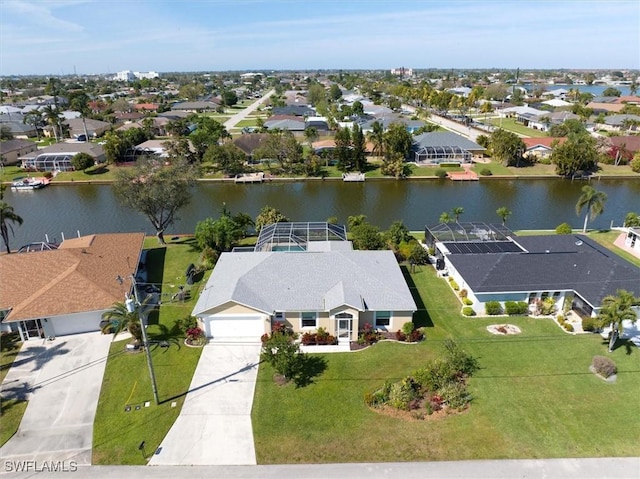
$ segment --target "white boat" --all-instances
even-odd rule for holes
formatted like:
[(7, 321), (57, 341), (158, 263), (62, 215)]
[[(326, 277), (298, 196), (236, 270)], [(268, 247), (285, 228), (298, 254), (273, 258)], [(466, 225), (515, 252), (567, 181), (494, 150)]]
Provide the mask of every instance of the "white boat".
[(39, 189), (47, 185), (49, 181), (45, 178), (27, 177), (21, 177), (17, 178), (14, 178), (10, 187), (15, 190), (32, 190)]

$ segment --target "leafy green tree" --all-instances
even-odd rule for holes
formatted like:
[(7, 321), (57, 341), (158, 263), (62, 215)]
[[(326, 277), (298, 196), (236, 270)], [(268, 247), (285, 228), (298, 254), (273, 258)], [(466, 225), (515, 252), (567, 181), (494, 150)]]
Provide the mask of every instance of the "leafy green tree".
[(569, 136), (572, 133), (579, 134), (586, 133), (586, 129), (584, 124), (580, 120), (576, 119), (567, 119), (564, 123), (551, 126), (548, 133), (548, 136), (556, 138), (565, 137)]
[(200, 116), (195, 121), (197, 129), (188, 136), (193, 146), (195, 158), (196, 161), (202, 161), (203, 157), (209, 146), (218, 144), (221, 139), (230, 138), (230, 136), (225, 127), (218, 121), (210, 117), (204, 116)]
[(384, 249), (384, 240), (379, 228), (365, 221), (365, 222), (351, 228), (351, 237), (354, 249), (359, 250), (377, 250)]
[(282, 213), (278, 210), (272, 207), (268, 206), (264, 206), (260, 212), (257, 216), (255, 220), (255, 227), (258, 234), (262, 228), (267, 225), (280, 222), (289, 222), (290, 220)]
[(310, 126), (305, 128), (304, 133), (305, 139), (307, 140), (308, 144), (308, 145), (311, 149), (313, 144), (319, 137), (317, 129), (314, 127)]
[(290, 131), (278, 131), (270, 134), (260, 146), (254, 150), (253, 155), (255, 159), (275, 159), (284, 173), (293, 173), (299, 170), (302, 164), (302, 155), (303, 151), (302, 147)]
[(367, 162), (366, 153), (365, 137), (360, 127), (356, 124), (354, 124), (351, 135), (352, 151), (352, 159), (353, 167), (356, 171), (365, 172)]
[(14, 138), (13, 134), (10, 127), (7, 125), (0, 125), (0, 141), (10, 140)]
[(611, 87), (609, 87), (602, 92), (602, 96), (605, 97), (620, 97), (621, 95), (621, 91), (615, 88)]
[(578, 200), (575, 207), (577, 215), (580, 215), (583, 209), (586, 209), (586, 212), (583, 229), (583, 233), (586, 233), (588, 221), (594, 219), (604, 211), (604, 206), (607, 199), (606, 193), (597, 190), (589, 185), (582, 186), (582, 194)]
[(322, 85), (318, 83), (313, 83), (315, 84), (310, 85), (307, 91), (307, 99), (310, 104), (316, 106), (320, 103), (326, 101), (326, 90)]
[(142, 343), (142, 325), (141, 327), (138, 311), (129, 312), (124, 302), (117, 302), (112, 305), (110, 309), (106, 311), (102, 314), (102, 319), (109, 322), (103, 326), (102, 331), (103, 333), (107, 333), (113, 331), (114, 337), (123, 331), (128, 331), (134, 339), (136, 343)]
[(429, 260), (429, 255), (427, 251), (418, 241), (414, 241), (408, 259), (409, 263), (422, 265), (423, 264), (427, 264)]
[(232, 143), (226, 143), (222, 145), (214, 144), (209, 146), (204, 155), (203, 162), (212, 163), (217, 171), (220, 171), (227, 175), (235, 176), (236, 175), (242, 173), (246, 170), (246, 157), (243, 151)]
[(222, 100), (222, 104), (227, 107), (235, 106), (234, 105), (238, 103), (238, 98), (236, 93), (232, 90), (227, 90), (223, 92), (221, 96)]
[(5, 245), (6, 253), (9, 254), (11, 253), (9, 242), (9, 236), (14, 234), (13, 224), (23, 225), (23, 218), (16, 214), (12, 206), (4, 201), (4, 193), (7, 185), (0, 184), (0, 235), (2, 238)]
[(620, 333), (623, 329), (623, 321), (630, 321), (633, 325), (637, 320), (637, 314), (634, 308), (640, 305), (640, 298), (636, 298), (631, 292), (624, 290), (617, 290), (616, 295), (608, 295), (603, 300), (602, 305), (597, 317), (597, 321), (600, 327), (608, 326), (612, 329), (609, 342), (609, 352), (612, 352), (616, 342), (620, 335)]
[(395, 177), (397, 179), (402, 178), (406, 176), (411, 172), (400, 153), (394, 153), (392, 154), (386, 154), (383, 160), (380, 170), (383, 175)]
[(413, 138), (404, 125), (400, 123), (392, 123), (385, 134), (385, 153), (388, 158), (396, 156), (400, 156), (402, 160), (408, 158), (410, 153), (413, 142)]
[(501, 207), (496, 210), (496, 214), (501, 218), (503, 227), (505, 224), (507, 219), (511, 216), (512, 213), (513, 212), (506, 207), (504, 206), (502, 207)]
[(563, 235), (572, 234), (572, 230), (571, 226), (567, 223), (566, 222), (557, 226), (555, 230), (556, 234), (561, 235)]
[(624, 225), (626, 227), (640, 227), (640, 214), (633, 212), (628, 212), (625, 218)]
[(157, 162), (144, 158), (139, 160), (133, 169), (122, 169), (116, 172), (116, 179), (112, 186), (116, 198), (125, 206), (141, 213), (147, 217), (155, 229), (160, 244), (164, 244), (164, 230), (178, 219), (178, 212), (191, 201), (191, 192), (190, 188), (195, 182), (195, 169), (185, 161), (176, 161), (167, 166), (158, 167)]
[(579, 171), (594, 171), (597, 167), (597, 163), (599, 156), (596, 139), (587, 133), (579, 134), (571, 133), (563, 144), (555, 146), (550, 158), (551, 162), (556, 165), (556, 174), (564, 176), (571, 176), (575, 174)]
[(208, 218), (197, 223), (194, 236), (197, 244), (200, 249), (211, 248), (218, 252), (230, 251), (235, 244), (243, 237), (243, 231), (241, 227), (231, 216), (223, 214), (217, 219)]
[(75, 171), (84, 171), (95, 164), (95, 159), (89, 154), (84, 152), (80, 152), (73, 156), (71, 163)]
[(506, 166), (517, 166), (521, 160), (526, 147), (524, 143), (520, 137), (514, 133), (501, 129), (495, 129), (491, 135), (491, 148), (493, 156), (500, 161)]
[(299, 343), (293, 340), (291, 336), (283, 333), (273, 332), (270, 336), (268, 340), (263, 343), (261, 355), (263, 361), (271, 365), (276, 372), (284, 377), (288, 381), (295, 380), (300, 373), (307, 354), (301, 352)]
[(633, 172), (640, 173), (640, 151), (639, 151), (635, 153), (633, 158), (630, 163), (631, 168)]
[(351, 230), (356, 227), (367, 222), (366, 220), (367, 216), (362, 214), (360, 215), (349, 216), (347, 220), (347, 225), (349, 229), (350, 230)]
[(329, 89), (329, 91), (328, 96), (331, 101), (335, 102), (341, 98), (342, 96), (342, 92), (340, 88), (337, 84), (333, 83)]
[(363, 104), (359, 101), (355, 101), (352, 105), (352, 114), (358, 116), (360, 116), (364, 115), (364, 109)]
[(385, 234), (385, 236), (388, 241), (396, 250), (402, 242), (408, 241), (411, 237), (408, 228), (404, 224), (402, 220), (397, 220), (392, 223), (389, 228)]
[(336, 147), (335, 153), (338, 169), (343, 172), (351, 171), (353, 168), (353, 154), (351, 146), (351, 134), (349, 128), (344, 127), (337, 130), (334, 139)]

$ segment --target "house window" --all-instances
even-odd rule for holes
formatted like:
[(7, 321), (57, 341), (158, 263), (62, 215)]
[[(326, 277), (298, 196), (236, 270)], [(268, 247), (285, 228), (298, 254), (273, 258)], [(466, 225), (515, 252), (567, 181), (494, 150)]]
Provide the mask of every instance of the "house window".
[(561, 292), (554, 292), (553, 294), (553, 298), (556, 299), (561, 295)]
[(316, 328), (317, 326), (317, 313), (315, 312), (302, 312), (301, 315), (301, 328)]
[(378, 327), (386, 327), (390, 326), (391, 320), (391, 312), (389, 311), (376, 311), (375, 316), (375, 326)]
[(279, 312), (275, 312), (273, 318), (275, 322), (283, 322), (285, 321), (285, 317), (284, 312), (280, 311)]

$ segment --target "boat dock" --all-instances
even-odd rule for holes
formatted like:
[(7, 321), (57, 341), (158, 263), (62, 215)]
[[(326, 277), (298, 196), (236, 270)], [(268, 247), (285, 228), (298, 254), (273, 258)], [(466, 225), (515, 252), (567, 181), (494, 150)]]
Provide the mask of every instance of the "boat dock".
[(354, 172), (352, 173), (343, 173), (342, 178), (344, 182), (364, 182), (365, 180), (365, 174), (363, 173), (358, 172)]
[(448, 178), (454, 181), (478, 181), (479, 179), (478, 174), (471, 170), (471, 165), (463, 165), (464, 172), (448, 172), (447, 174)]
[(236, 175), (235, 180), (234, 178), (235, 183), (262, 183), (264, 180), (264, 172), (260, 172), (256, 173), (250, 173), (240, 174)]

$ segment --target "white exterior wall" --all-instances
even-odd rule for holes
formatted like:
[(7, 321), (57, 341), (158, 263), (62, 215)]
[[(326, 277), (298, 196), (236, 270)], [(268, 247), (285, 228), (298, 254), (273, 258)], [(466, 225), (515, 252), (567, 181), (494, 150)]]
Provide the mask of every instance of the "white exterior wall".
[(85, 312), (42, 319), (42, 324), (46, 337), (52, 336), (54, 337), (87, 332), (100, 331), (99, 323), (102, 319), (101, 317), (104, 310), (99, 311)]

